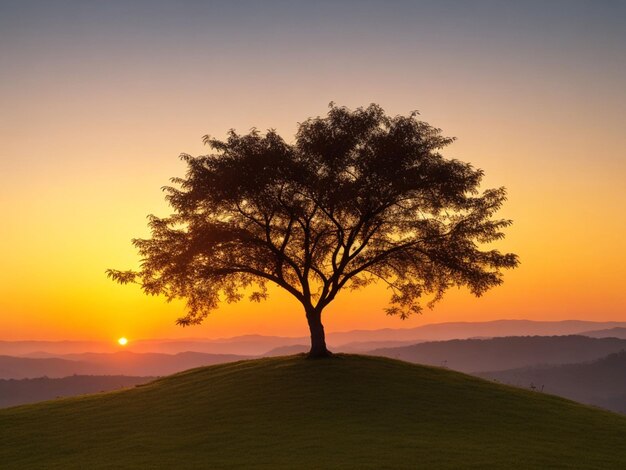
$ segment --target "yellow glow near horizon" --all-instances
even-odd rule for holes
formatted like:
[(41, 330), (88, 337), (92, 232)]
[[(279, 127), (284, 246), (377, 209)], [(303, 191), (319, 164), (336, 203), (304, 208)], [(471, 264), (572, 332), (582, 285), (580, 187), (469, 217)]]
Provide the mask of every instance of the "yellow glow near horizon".
[(128, 339), (125, 337), (120, 337), (117, 342), (118, 342), (118, 344), (122, 346), (126, 346), (128, 342)]
[(393, 9), (374, 1), (355, 15), (350, 1), (297, 7), (259, 6), (257, 14), (231, 4), (151, 9), (149, 19), (140, 1), (127, 8), (111, 8), (105, 1), (82, 9), (72, 4), (14, 2), (0, 13), (0, 50), (5, 63), (0, 79), (0, 98), (6, 118), (0, 124), (0, 212), (3, 216), (0, 232), (0, 340), (102, 340), (114, 345), (120, 331), (133, 338), (229, 337), (244, 334), (306, 336), (308, 332), (302, 308), (291, 296), (272, 287), (268, 302), (223, 304), (199, 326), (180, 328), (174, 321), (184, 314), (184, 302), (145, 296), (138, 286), (121, 286), (106, 278), (105, 269), (138, 269), (140, 261), (129, 239), (148, 237), (146, 214), (165, 216), (171, 212), (160, 188), (187, 171), (178, 154), (202, 155), (209, 151), (202, 143), (204, 133), (223, 139), (228, 129), (273, 128), (291, 144), (298, 121), (326, 113), (329, 100), (352, 108), (378, 102), (391, 116), (419, 110), (422, 119), (459, 139), (443, 153), (485, 170), (484, 188), (506, 186), (509, 199), (497, 216), (515, 221), (496, 248), (519, 254), (521, 267), (505, 273), (504, 283), (477, 300), (465, 290), (452, 289), (435, 309), (405, 320), (384, 315), (390, 292), (381, 284), (356, 292), (342, 292), (323, 314), (326, 331), (414, 327), (427, 323), (505, 319), (626, 321), (626, 250), (621, 249), (625, 235), (626, 136), (624, 132), (626, 63), (622, 58), (626, 42), (626, 32), (607, 4), (591, 10), (583, 4), (562, 10), (557, 1), (540, 7), (513, 5), (464, 9), (446, 2), (397, 2)]

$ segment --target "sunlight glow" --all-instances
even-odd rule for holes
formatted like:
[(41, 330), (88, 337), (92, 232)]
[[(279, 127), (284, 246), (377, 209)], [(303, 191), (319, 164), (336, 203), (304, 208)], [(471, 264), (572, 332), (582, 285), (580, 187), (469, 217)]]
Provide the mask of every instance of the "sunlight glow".
[(120, 337), (117, 342), (118, 342), (119, 345), (124, 346), (128, 343), (128, 342), (127, 338), (123, 337)]
[[(201, 136), (226, 139), (231, 128), (243, 134), (255, 126), (263, 135), (270, 127), (291, 144), (299, 121), (327, 114), (329, 100), (353, 109), (376, 101), (392, 117), (420, 110), (420, 118), (459, 139), (441, 153), (485, 170), (484, 188), (506, 187), (509, 199), (497, 215), (514, 223), (492, 248), (519, 254), (521, 268), (504, 274), (504, 283), (476, 300), (467, 290), (451, 289), (437, 307), (405, 320), (385, 315), (391, 293), (382, 281), (363, 290), (342, 292), (324, 311), (326, 332), (390, 328), (412, 328), (429, 323), (480, 321), (501, 319), (626, 321), (626, 250), (621, 249), (626, 233), (626, 190), (626, 134), (623, 130), (626, 113), (625, 2), (472, 2), (393, 2), (368, 2), (355, 15), (353, 2), (248, 2), (196, 2), (184, 8), (173, 2), (93, 2), (77, 8), (77, 2), (0, 2), (0, 58), (11, 65), (0, 73), (0, 103), (10, 119), (0, 119), (0, 212), (4, 218), (0, 237), (0, 340), (100, 340), (113, 350), (140, 348), (139, 338), (222, 338), (250, 334), (306, 337), (310, 333), (299, 302), (283, 289), (268, 284), (270, 299), (261, 303), (239, 302), (223, 302), (202, 324), (182, 329), (175, 321), (186, 312), (185, 300), (146, 296), (138, 285), (121, 286), (106, 277), (105, 268), (138, 270), (142, 261), (129, 239), (145, 239), (151, 234), (145, 216), (167, 217), (172, 210), (160, 188), (172, 185), (169, 178), (185, 176), (186, 164), (177, 157), (182, 153), (196, 156), (210, 153)], [(118, 343), (120, 330), (134, 338), (132, 345)], [(32, 142), (32, 129), (38, 129), (37, 142)], [(381, 60), (372, 68), (372, 56)]]

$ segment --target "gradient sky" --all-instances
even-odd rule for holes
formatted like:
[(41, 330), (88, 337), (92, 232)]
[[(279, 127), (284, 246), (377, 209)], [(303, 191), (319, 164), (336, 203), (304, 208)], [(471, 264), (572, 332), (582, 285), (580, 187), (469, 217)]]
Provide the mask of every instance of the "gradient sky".
[(478, 300), (462, 290), (452, 292), (433, 310), (406, 321), (383, 315), (388, 295), (383, 286), (341, 295), (325, 314), (326, 330), (414, 326), (432, 322), (489, 320), (498, 318), (626, 320), (625, 182), (626, 169), (626, 2), (614, 1), (354, 1), (180, 2), (0, 1), (0, 213), (0, 339), (98, 339), (164, 337), (217, 337), (251, 333), (303, 336), (308, 331), (299, 305), (277, 291), (267, 303), (227, 305), (213, 313), (202, 326), (183, 329), (174, 325), (183, 305), (143, 296), (138, 288), (120, 286), (106, 279), (105, 268), (136, 268), (138, 259), (129, 239), (147, 235), (146, 214), (168, 214), (160, 189), (171, 177), (185, 174), (179, 153), (203, 154), (202, 135), (224, 136), (228, 129), (275, 128), (290, 142), (298, 121), (325, 113), (330, 101), (351, 107), (377, 102), (393, 115), (419, 110), (423, 119), (459, 140), (444, 152), (486, 170), (485, 187), (505, 185), (510, 199), (500, 214), (515, 221), (500, 248), (520, 254), (521, 268), (505, 274), (505, 283)]

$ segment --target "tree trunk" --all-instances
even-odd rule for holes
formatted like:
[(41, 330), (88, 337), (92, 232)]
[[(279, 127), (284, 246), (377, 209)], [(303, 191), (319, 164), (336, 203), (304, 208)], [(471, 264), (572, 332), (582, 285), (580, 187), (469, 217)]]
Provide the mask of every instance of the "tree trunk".
[(306, 314), (307, 319), (310, 331), (311, 343), (311, 348), (308, 357), (311, 358), (323, 358), (332, 356), (332, 353), (328, 350), (326, 346), (324, 328), (321, 319), (321, 311), (317, 311), (314, 309), (307, 309)]

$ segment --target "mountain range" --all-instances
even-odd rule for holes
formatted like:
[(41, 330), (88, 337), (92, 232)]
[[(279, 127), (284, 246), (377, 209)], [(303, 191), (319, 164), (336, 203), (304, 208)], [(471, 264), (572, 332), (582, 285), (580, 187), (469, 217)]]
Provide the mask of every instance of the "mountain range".
[(598, 406), (622, 413), (626, 413), (626, 351), (621, 351), (600, 359), (585, 363), (547, 366), (534, 366), (501, 371), (477, 373), (476, 375), (503, 383), (558, 395), (581, 402)]
[(75, 375), (62, 378), (49, 378), (45, 377), (17, 380), (0, 380), (0, 408), (25, 404), (65, 397), (96, 393), (110, 391), (137, 386), (153, 380), (153, 377), (105, 376), (89, 376)]
[(444, 367), (468, 373), (479, 371), (495, 371), (536, 365), (561, 364), (583, 362), (598, 359), (613, 353), (626, 349), (626, 340), (615, 338), (594, 338), (578, 335), (568, 336), (543, 336), (503, 337), (488, 339), (472, 339), (429, 342), (404, 347), (377, 349), (368, 354), (383, 356), (410, 362)]
[[(364, 352), (376, 348), (407, 345), (419, 342), (482, 337), (522, 336), (535, 335), (545, 336), (582, 334), (599, 337), (608, 331), (618, 335), (626, 331), (626, 322), (597, 322), (573, 320), (560, 321), (497, 320), (486, 322), (457, 322), (430, 324), (412, 328), (366, 330), (356, 330), (345, 332), (331, 332), (327, 334), (327, 341), (331, 348), (348, 352)], [(165, 339), (131, 340), (125, 350), (138, 353), (160, 353), (173, 354), (190, 351), (212, 354), (232, 354), (248, 356), (262, 355), (275, 348), (298, 345), (308, 344), (309, 340), (308, 336), (296, 337), (289, 337), (254, 335), (244, 335), (230, 338), (204, 339)], [(97, 341), (0, 341), (0, 355), (36, 357), (41, 358), (88, 352), (107, 353), (119, 351), (119, 346), (113, 342)], [(387, 344), (372, 344), (386, 341)], [(398, 342), (393, 345), (387, 342)]]
[(18, 379), (42, 377), (59, 378), (74, 375), (116, 375), (139, 376), (162, 376), (188, 369), (203, 366), (244, 360), (248, 356), (230, 355), (220, 355), (190, 352), (174, 354), (142, 353), (135, 353), (127, 351), (113, 353), (87, 353), (66, 355), (60, 358), (32, 358), (5, 356), (0, 356), (0, 379)]

